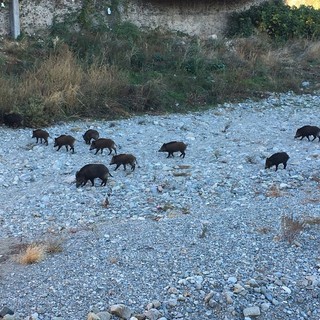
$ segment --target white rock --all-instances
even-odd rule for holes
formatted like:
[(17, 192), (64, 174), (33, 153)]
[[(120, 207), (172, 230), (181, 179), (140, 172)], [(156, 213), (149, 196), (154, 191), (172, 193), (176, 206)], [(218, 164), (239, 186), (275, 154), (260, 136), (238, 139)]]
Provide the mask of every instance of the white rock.
[(258, 316), (261, 314), (260, 309), (258, 306), (251, 306), (253, 307), (248, 307), (243, 310), (243, 313), (245, 317)]

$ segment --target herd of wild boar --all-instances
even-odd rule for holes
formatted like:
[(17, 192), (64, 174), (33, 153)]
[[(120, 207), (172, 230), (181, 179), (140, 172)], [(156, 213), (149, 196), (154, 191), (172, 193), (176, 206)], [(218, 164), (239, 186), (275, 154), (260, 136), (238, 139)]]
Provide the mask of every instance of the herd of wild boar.
[[(100, 138), (99, 132), (93, 129), (89, 129), (83, 134), (83, 138), (86, 144), (90, 145), (89, 150), (96, 150), (95, 155), (100, 151), (102, 155), (104, 148), (109, 150), (108, 156), (114, 151), (110, 164), (111, 165), (116, 165), (115, 170), (116, 170), (122, 165), (125, 171), (127, 165), (131, 165), (131, 171), (134, 171), (137, 163), (137, 160), (135, 156), (131, 154), (117, 154), (117, 145), (112, 139), (104, 138)], [(85, 186), (89, 179), (93, 187), (94, 185), (94, 179), (98, 178), (102, 181), (100, 186), (105, 186), (107, 182), (108, 177), (112, 176), (106, 166), (102, 164), (96, 164), (92, 163), (84, 166), (78, 171), (76, 173), (76, 187)], [(163, 144), (159, 150), (159, 152), (167, 152), (168, 156), (166, 157), (174, 156), (174, 152), (180, 152), (180, 157), (185, 157), (185, 151), (187, 146), (185, 143), (178, 141), (171, 141), (171, 142)], [(57, 147), (58, 152), (62, 147), (65, 146), (66, 150), (74, 153), (74, 144), (76, 140), (72, 135), (61, 135), (54, 139), (54, 147)], [(36, 138), (36, 142), (45, 143), (43, 144), (48, 145), (48, 141), (49, 133), (42, 129), (35, 129), (32, 134), (32, 138)]]
[[(117, 147), (115, 143), (112, 139), (104, 138), (100, 138), (98, 130), (90, 129), (83, 134), (83, 138), (86, 144), (90, 145), (90, 150), (96, 150), (95, 155), (99, 152), (103, 153), (103, 149), (109, 149), (109, 155), (114, 152), (111, 160), (110, 165), (116, 165), (115, 170), (116, 170), (122, 165), (126, 171), (126, 165), (130, 165), (133, 172), (137, 163), (136, 157), (131, 154), (117, 154)], [(94, 179), (98, 178), (102, 181), (100, 186), (105, 186), (107, 182), (108, 177), (112, 176), (106, 166), (102, 164), (87, 164), (76, 173), (76, 187), (84, 186), (89, 179), (93, 187), (94, 183)], [(176, 141), (173, 141), (163, 144), (159, 150), (159, 152), (167, 152), (168, 154), (167, 158), (174, 156), (174, 152), (180, 152), (180, 157), (184, 158), (187, 146), (184, 142)], [(283, 164), (285, 170), (290, 156), (285, 152), (278, 152), (267, 158), (265, 164), (265, 170), (274, 166), (277, 172), (279, 164)], [(320, 128), (316, 126), (306, 125), (296, 130), (295, 138), (300, 138), (301, 141), (305, 136), (310, 141), (310, 136), (313, 137), (312, 141), (318, 138), (320, 143)], [(62, 146), (74, 153), (74, 144), (76, 139), (70, 135), (61, 135), (54, 139), (54, 147), (57, 147), (58, 152)], [(22, 116), (15, 113), (4, 115), (3, 121), (7, 126), (15, 128), (22, 125)], [(33, 131), (32, 138), (36, 138), (36, 141), (48, 145), (48, 140), (49, 134), (46, 130), (38, 129)]]

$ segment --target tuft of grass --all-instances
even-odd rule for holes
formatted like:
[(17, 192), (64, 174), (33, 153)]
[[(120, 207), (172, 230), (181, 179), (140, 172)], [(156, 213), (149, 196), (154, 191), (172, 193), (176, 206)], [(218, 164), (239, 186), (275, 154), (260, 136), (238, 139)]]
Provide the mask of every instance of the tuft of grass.
[(282, 196), (282, 194), (279, 188), (274, 184), (268, 189), (270, 190), (267, 190), (266, 195), (268, 197), (278, 197)]
[(291, 244), (300, 234), (303, 230), (305, 225), (305, 221), (302, 221), (298, 219), (295, 219), (292, 214), (291, 216), (282, 216), (281, 219), (281, 238), (287, 241)]
[(48, 239), (44, 244), (45, 252), (49, 254), (54, 254), (59, 253), (63, 251), (63, 240), (59, 239)]
[(303, 223), (307, 225), (320, 225), (320, 217), (306, 217), (303, 219)]
[(18, 258), (18, 262), (25, 265), (30, 264), (38, 263), (40, 261), (44, 259), (46, 251), (45, 247), (41, 244), (29, 244), (25, 250), (26, 251), (21, 252)]

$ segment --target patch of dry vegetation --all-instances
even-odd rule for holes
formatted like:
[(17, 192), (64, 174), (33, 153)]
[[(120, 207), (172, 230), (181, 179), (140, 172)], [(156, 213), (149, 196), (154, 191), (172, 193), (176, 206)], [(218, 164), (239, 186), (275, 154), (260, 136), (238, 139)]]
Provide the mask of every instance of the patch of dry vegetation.
[(291, 216), (282, 216), (281, 219), (281, 238), (287, 241), (291, 244), (299, 235), (303, 230), (304, 228), (305, 223), (299, 219), (295, 219), (292, 214)]
[(267, 197), (281, 197), (282, 195), (282, 193), (277, 185), (274, 184), (273, 183), (267, 191), (266, 194)]
[(63, 239), (50, 238), (44, 241), (39, 241), (31, 243), (24, 243), (22, 242), (11, 247), (9, 254), (14, 257), (14, 261), (24, 265), (32, 264), (37, 263), (43, 260), (48, 255), (59, 253), (63, 252)]
[(43, 245), (35, 244), (32, 244), (28, 245), (25, 251), (20, 253), (21, 254), (17, 257), (17, 261), (22, 264), (24, 264), (24, 265), (37, 263), (44, 259), (45, 255), (45, 248)]
[(245, 38), (219, 39), (200, 39), (157, 30), (143, 31), (128, 23), (116, 25), (113, 32), (106, 30), (101, 33), (93, 30), (79, 34), (63, 24), (59, 32), (48, 34), (46, 39), (30, 39), (26, 37), (19, 41), (11, 42), (7, 40), (0, 43), (0, 89), (1, 102), (0, 116), (9, 111), (20, 112), (24, 117), (26, 126), (44, 126), (53, 121), (84, 117), (110, 119), (129, 116), (133, 113), (160, 113), (166, 111), (180, 112), (213, 106), (219, 103), (240, 101), (246, 98), (259, 98), (267, 96), (271, 92), (281, 92), (292, 91), (300, 93), (302, 81), (309, 81), (311, 85), (302, 92), (311, 92), (319, 84), (318, 77), (320, 69), (320, 41), (300, 39), (283, 42), (275, 42), (263, 33)]
[(282, 216), (281, 219), (281, 238), (289, 242), (290, 244), (294, 242), (297, 238), (305, 229), (306, 225), (312, 226), (316, 226), (320, 225), (320, 217), (316, 217), (308, 216), (298, 219), (299, 218), (294, 218), (292, 214), (291, 216)]

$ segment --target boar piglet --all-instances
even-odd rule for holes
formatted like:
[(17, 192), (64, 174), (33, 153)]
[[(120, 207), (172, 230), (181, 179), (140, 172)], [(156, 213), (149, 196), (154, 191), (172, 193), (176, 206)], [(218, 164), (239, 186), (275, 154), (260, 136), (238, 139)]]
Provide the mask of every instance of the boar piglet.
[(108, 176), (112, 176), (109, 172), (108, 168), (105, 165), (101, 164), (87, 164), (78, 171), (76, 173), (76, 187), (82, 186), (86, 185), (87, 181), (90, 180), (92, 184), (93, 187), (94, 185), (94, 180), (95, 178), (99, 178), (102, 180), (101, 185), (101, 186), (105, 186), (107, 182)]
[(62, 135), (57, 138), (55, 138), (54, 147), (56, 147), (58, 146), (57, 150), (58, 152), (63, 145), (65, 146), (67, 151), (68, 151), (68, 146), (70, 146), (70, 150), (74, 153), (74, 146), (75, 138), (69, 135)]
[(103, 149), (106, 148), (108, 148), (110, 152), (109, 151), (109, 156), (111, 153), (113, 149), (116, 155), (117, 154), (116, 147), (116, 145), (114, 141), (110, 139), (104, 138), (100, 138), (91, 142), (90, 150), (96, 149), (95, 155), (96, 154), (97, 154), (99, 150), (101, 150), (101, 154), (103, 153)]
[(3, 121), (6, 126), (14, 128), (17, 128), (22, 126), (23, 118), (20, 114), (16, 113), (8, 113), (10, 114), (5, 114), (3, 117)]
[(307, 137), (308, 141), (310, 141), (309, 136), (313, 136), (314, 137), (312, 141), (314, 141), (318, 136), (319, 142), (320, 140), (320, 128), (316, 126), (313, 126), (307, 125), (297, 129), (297, 130), (294, 138), (298, 138), (301, 137), (300, 141), (301, 140), (305, 137)]
[(273, 154), (273, 155), (266, 159), (265, 168), (266, 169), (273, 167), (271, 166), (276, 166), (276, 170), (274, 171), (277, 171), (278, 167), (278, 165), (282, 163), (284, 167), (285, 170), (286, 168), (287, 162), (289, 158), (289, 155), (285, 152), (280, 152)]
[(168, 154), (167, 158), (169, 158), (171, 154), (172, 156), (173, 158), (174, 156), (174, 154), (172, 153), (180, 151), (181, 152), (180, 157), (185, 157), (185, 152), (187, 145), (186, 143), (176, 141), (172, 141), (168, 143), (164, 143), (162, 146), (159, 150), (159, 152), (168, 152)]
[(88, 130), (84, 133), (83, 138), (84, 139), (86, 144), (90, 144), (92, 139), (95, 140), (99, 139), (99, 133), (98, 131), (93, 129), (90, 129)]
[(35, 129), (37, 130), (33, 130), (33, 133), (32, 138), (36, 138), (36, 143), (38, 143), (39, 138), (40, 140), (41, 144), (43, 139), (45, 141), (43, 142), (47, 145), (48, 145), (48, 141), (49, 133), (47, 131), (40, 129)]
[(135, 170), (135, 166), (137, 162), (136, 157), (131, 154), (121, 154), (117, 155), (114, 155), (111, 160), (110, 165), (116, 164), (116, 166), (115, 170), (117, 170), (121, 164), (122, 165), (123, 165), (125, 171), (126, 169), (126, 165), (129, 164), (131, 165), (131, 171), (133, 171)]

